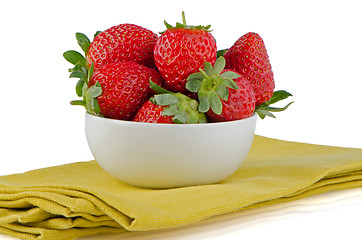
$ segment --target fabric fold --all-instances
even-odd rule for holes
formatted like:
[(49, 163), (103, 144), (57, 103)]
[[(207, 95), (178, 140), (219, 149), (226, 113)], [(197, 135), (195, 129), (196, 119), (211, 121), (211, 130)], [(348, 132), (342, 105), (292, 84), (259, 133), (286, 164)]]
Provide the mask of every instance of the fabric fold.
[(0, 177), (0, 233), (24, 239), (72, 239), (88, 235), (129, 231), (145, 231), (171, 228), (188, 225), (218, 215), (283, 202), (290, 201), (333, 190), (362, 187), (362, 149), (343, 148), (291, 142), (256, 136), (247, 159), (238, 171), (227, 179), (217, 184), (203, 185), (169, 189), (147, 189), (135, 187), (116, 180), (101, 169), (95, 161), (74, 163)]

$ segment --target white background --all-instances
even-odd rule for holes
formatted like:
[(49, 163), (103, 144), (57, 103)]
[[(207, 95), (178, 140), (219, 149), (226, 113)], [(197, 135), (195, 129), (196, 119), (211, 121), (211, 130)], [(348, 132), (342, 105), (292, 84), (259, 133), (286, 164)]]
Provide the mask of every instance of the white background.
[[(77, 80), (68, 78), (70, 65), (61, 57), (64, 51), (72, 49), (81, 51), (76, 42), (74, 34), (79, 31), (91, 36), (97, 31), (122, 23), (135, 23), (156, 32), (164, 30), (163, 19), (172, 24), (181, 20), (181, 11), (185, 11), (188, 24), (211, 24), (219, 49), (228, 48), (242, 35), (250, 31), (257, 32), (264, 39), (275, 75), (276, 89), (285, 89), (292, 93), (294, 104), (285, 112), (277, 114), (277, 119), (258, 120), (256, 134), (287, 140), (345, 147), (362, 148), (361, 100), (362, 86), (362, 20), (361, 7), (358, 0), (330, 1), (307, 0), (301, 1), (191, 1), (187, 0), (175, 2), (167, 1), (67, 1), (12, 1), (0, 2), (0, 93), (1, 105), (0, 118), (1, 160), (0, 175), (24, 172), (28, 170), (74, 162), (93, 160), (84, 135), (84, 110), (80, 107), (70, 106), (69, 101), (77, 98), (74, 89)], [(352, 213), (362, 213), (361, 201), (347, 201), (342, 190), (338, 197), (338, 209), (333, 204), (322, 211), (304, 211), (295, 206), (299, 214), (281, 213), (284, 218), (274, 218), (270, 221), (263, 221), (263, 215), (255, 215), (260, 221), (255, 220), (240, 229), (229, 229), (216, 233), (213, 239), (229, 239), (256, 236), (267, 238), (274, 234), (285, 240), (292, 235), (302, 236), (313, 229), (326, 238), (332, 238), (342, 233), (358, 234), (359, 230), (354, 224), (358, 219), (351, 218)], [(196, 233), (195, 239), (206, 237)], [(362, 195), (362, 190), (357, 190), (356, 195)], [(181, 239), (183, 234), (174, 233)]]

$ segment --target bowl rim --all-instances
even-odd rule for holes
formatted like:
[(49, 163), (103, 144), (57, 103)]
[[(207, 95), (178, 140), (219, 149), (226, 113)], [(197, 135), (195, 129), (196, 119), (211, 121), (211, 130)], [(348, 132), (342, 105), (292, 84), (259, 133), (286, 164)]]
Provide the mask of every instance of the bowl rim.
[(115, 124), (120, 124), (124, 125), (137, 126), (164, 127), (181, 128), (192, 128), (199, 127), (203, 126), (203, 127), (231, 125), (240, 124), (240, 123), (252, 120), (256, 120), (258, 115), (255, 113), (251, 116), (247, 118), (236, 120), (221, 122), (213, 122), (193, 124), (183, 124), (161, 123), (155, 123), (141, 122), (137, 122), (129, 120), (125, 120), (113, 119), (100, 116), (93, 115), (87, 112), (85, 113), (86, 117), (96, 119), (99, 121), (107, 122)]

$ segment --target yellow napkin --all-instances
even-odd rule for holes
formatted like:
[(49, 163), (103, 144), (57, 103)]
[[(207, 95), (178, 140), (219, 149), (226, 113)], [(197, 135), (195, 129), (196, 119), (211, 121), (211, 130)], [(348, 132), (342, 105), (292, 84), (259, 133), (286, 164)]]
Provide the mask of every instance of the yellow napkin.
[(138, 188), (123, 183), (112, 178), (99, 167), (95, 161), (76, 163), (36, 170), (24, 173), (0, 177), (0, 233), (24, 239), (71, 239), (92, 234), (128, 231), (143, 231), (169, 228), (191, 224), (216, 215), (297, 199), (331, 190), (362, 187), (362, 149), (353, 149), (306, 144), (283, 141), (257, 136), (256, 135), (250, 154), (240, 169), (232, 176), (218, 184), (159, 190)]

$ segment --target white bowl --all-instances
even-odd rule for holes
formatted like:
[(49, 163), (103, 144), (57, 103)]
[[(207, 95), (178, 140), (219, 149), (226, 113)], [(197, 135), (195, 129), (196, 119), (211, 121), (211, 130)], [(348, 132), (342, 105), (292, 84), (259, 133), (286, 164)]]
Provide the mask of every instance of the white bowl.
[(145, 123), (109, 119), (86, 114), (85, 121), (85, 127), (86, 135), (90, 149), (97, 163), (109, 174), (122, 181), (135, 186), (151, 188), (169, 188), (205, 184), (217, 183), (232, 175), (241, 165), (247, 156), (253, 141), (257, 118), (256, 114), (249, 118), (230, 122), (195, 124), (167, 124)]

